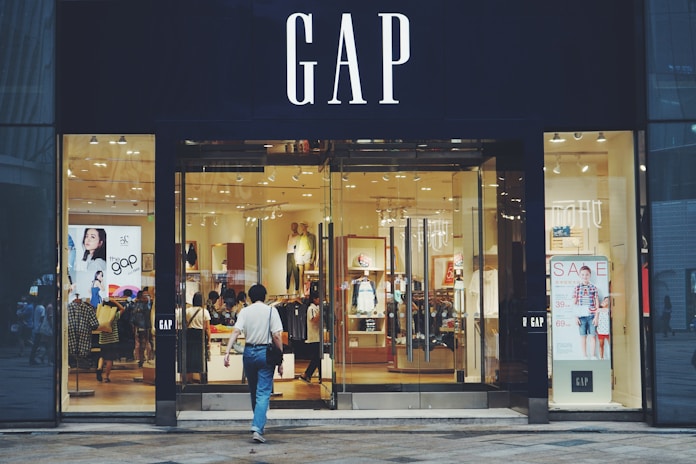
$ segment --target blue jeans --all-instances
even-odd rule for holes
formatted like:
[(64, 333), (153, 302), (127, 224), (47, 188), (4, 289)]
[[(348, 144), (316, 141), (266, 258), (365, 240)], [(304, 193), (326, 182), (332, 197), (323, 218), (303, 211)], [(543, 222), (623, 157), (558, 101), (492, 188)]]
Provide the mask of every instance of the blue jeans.
[(252, 347), (245, 347), (243, 358), (243, 363), (250, 390), (251, 401), (253, 416), (251, 431), (263, 434), (265, 425), (267, 420), (266, 416), (273, 388), (273, 379), (275, 367), (267, 365), (266, 360), (266, 345)]

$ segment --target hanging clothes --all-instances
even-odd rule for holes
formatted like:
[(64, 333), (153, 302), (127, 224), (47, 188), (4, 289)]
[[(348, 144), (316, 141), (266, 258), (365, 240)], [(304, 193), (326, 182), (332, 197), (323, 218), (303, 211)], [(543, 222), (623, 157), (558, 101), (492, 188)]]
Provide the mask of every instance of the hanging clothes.
[(374, 282), (368, 279), (364, 278), (353, 282), (352, 306), (357, 307), (358, 314), (368, 314), (372, 312), (378, 303)]
[(69, 335), (68, 342), (69, 354), (73, 355), (79, 358), (83, 358), (89, 355), (92, 345), (92, 331), (99, 327), (99, 323), (94, 308), (89, 304), (81, 300), (76, 299), (68, 305), (68, 327)]
[(307, 337), (307, 305), (299, 301), (292, 301), (284, 304), (287, 318), (287, 330), (289, 339), (293, 340), (304, 341)]
[[(484, 317), (498, 317), (499, 304), (498, 281), (498, 271), (495, 269), (488, 269), (483, 271), (483, 305), (484, 303), (483, 314)], [(480, 300), (479, 296), (481, 287), (480, 284), (480, 273), (477, 269), (472, 275), (471, 281), (469, 287), (469, 291), (476, 299), (476, 304), (477, 312), (481, 315)]]

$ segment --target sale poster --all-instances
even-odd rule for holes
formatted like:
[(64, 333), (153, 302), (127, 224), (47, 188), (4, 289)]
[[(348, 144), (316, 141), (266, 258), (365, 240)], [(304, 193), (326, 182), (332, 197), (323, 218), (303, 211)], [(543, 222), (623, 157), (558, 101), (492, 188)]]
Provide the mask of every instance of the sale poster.
[(605, 257), (595, 256), (559, 256), (551, 258), (550, 269), (552, 331), (553, 361), (574, 360), (587, 360), (608, 361), (610, 357), (610, 288), (609, 262)]

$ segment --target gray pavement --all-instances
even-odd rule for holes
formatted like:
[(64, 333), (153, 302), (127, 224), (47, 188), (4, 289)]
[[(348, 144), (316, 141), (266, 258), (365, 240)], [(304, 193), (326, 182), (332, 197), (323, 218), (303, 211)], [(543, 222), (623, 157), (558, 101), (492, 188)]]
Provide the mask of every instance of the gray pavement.
[(5, 463), (190, 463), (364, 463), (540, 463), (585, 462), (696, 463), (696, 428), (654, 428), (642, 423), (610, 422), (557, 422), (541, 425), (530, 425), (518, 420), (516, 413), (507, 410), (455, 411), (315, 411), (270, 410), (265, 444), (252, 443), (248, 430), (251, 412), (206, 412), (182, 413), (177, 427), (160, 427), (145, 424), (103, 423), (65, 423), (53, 429), (16, 429), (0, 430), (0, 462)]

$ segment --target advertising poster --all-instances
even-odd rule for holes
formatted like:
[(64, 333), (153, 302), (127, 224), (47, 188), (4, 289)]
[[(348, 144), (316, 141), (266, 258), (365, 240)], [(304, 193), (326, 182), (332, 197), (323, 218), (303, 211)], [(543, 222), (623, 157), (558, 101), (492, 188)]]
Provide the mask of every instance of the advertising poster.
[(554, 256), (551, 260), (550, 268), (551, 278), (551, 311), (553, 350), (553, 361), (582, 361), (587, 360), (608, 361), (611, 355), (608, 341), (609, 335), (609, 301), (609, 261), (603, 256)]
[(130, 289), (134, 295), (141, 289), (141, 227), (134, 226), (70, 225), (68, 229), (69, 256), (68, 261), (68, 273), (71, 283), (70, 301), (78, 295), (96, 307), (100, 301), (109, 296), (122, 296), (125, 289)]

